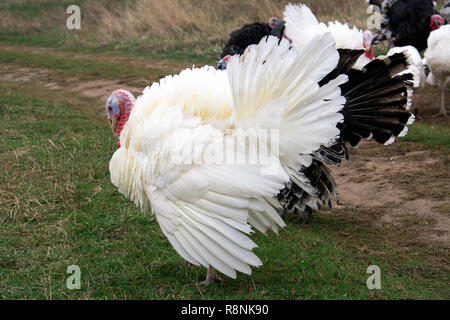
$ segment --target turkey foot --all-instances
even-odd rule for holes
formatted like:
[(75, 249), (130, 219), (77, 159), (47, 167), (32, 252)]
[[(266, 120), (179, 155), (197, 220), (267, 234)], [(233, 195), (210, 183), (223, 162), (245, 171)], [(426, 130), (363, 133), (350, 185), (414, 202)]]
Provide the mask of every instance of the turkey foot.
[(209, 266), (207, 270), (207, 275), (205, 280), (199, 283), (202, 285), (208, 285), (214, 282), (222, 281), (222, 279), (218, 276), (217, 276), (215, 268), (211, 266)]

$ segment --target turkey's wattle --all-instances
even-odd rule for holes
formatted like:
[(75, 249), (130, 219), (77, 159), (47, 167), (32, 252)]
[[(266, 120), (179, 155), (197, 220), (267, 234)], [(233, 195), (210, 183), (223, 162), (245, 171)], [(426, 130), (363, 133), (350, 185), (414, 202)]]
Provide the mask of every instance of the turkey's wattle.
[(374, 37), (373, 33), (369, 30), (365, 30), (363, 33), (363, 46), (365, 50), (365, 56), (371, 60), (373, 60), (375, 57), (374, 50), (372, 44), (373, 39)]
[(120, 89), (113, 92), (106, 102), (106, 110), (108, 117), (108, 121), (113, 133), (118, 139), (117, 143), (117, 147), (120, 148), (120, 135), (129, 117), (135, 102), (135, 98), (132, 93), (124, 89)]

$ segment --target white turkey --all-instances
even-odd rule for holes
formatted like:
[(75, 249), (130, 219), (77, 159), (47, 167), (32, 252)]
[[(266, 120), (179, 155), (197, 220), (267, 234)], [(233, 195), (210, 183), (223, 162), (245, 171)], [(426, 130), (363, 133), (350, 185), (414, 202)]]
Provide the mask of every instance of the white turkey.
[(447, 116), (446, 103), (446, 94), (447, 86), (450, 81), (450, 25), (446, 25), (430, 33), (428, 40), (428, 47), (424, 55), (426, 63), (431, 72), (428, 77), (427, 82), (432, 85), (438, 85), (441, 91), (441, 103), (439, 115)]
[[(260, 267), (263, 262), (251, 251), (257, 245), (247, 237), (255, 230), (265, 233), (270, 229), (276, 233), (286, 225), (276, 211), (284, 209), (277, 197), (284, 188), (297, 193), (296, 206), (312, 205), (315, 197), (321, 196), (305, 175), (310, 168), (315, 172), (318, 151), (331, 149), (338, 139), (349, 139), (354, 143), (363, 137), (373, 137), (380, 141), (389, 142), (405, 129), (411, 114), (405, 110), (408, 76), (391, 77), (392, 73), (407, 67), (406, 58), (402, 55), (368, 66), (368, 73), (348, 76), (335, 71), (341, 68), (339, 54), (330, 35), (326, 34), (313, 38), (300, 52), (290, 47), (290, 42), (270, 36), (264, 39), (259, 44), (248, 47), (242, 56), (231, 56), (226, 72), (209, 67), (188, 69), (175, 76), (169, 76), (146, 88), (130, 112), (131, 95), (123, 91), (115, 91), (106, 103), (108, 119), (115, 134), (120, 137), (120, 148), (115, 151), (109, 166), (112, 183), (144, 211), (153, 212), (162, 231), (179, 255), (189, 263), (203, 266), (208, 269), (205, 285), (217, 279), (215, 269), (232, 278), (236, 278), (236, 271), (251, 275), (251, 266)], [(385, 115), (394, 122), (383, 129), (384, 123), (376, 120), (371, 124), (354, 120), (346, 127), (339, 127), (346, 114), (357, 117), (361, 108), (370, 108), (370, 104), (358, 107), (368, 96), (371, 100), (380, 94), (389, 106), (384, 109), (373, 103), (373, 112)], [(221, 150), (230, 143), (239, 159), (251, 159), (253, 154), (247, 150), (248, 144), (241, 140), (243, 134), (258, 145), (258, 160), (237, 163), (234, 158), (224, 160)], [(358, 126), (353, 133), (359, 137), (349, 136), (351, 126)], [(269, 139), (258, 132), (271, 132)], [(352, 91), (347, 100), (342, 91)], [(329, 159), (331, 154), (327, 153), (321, 156)]]

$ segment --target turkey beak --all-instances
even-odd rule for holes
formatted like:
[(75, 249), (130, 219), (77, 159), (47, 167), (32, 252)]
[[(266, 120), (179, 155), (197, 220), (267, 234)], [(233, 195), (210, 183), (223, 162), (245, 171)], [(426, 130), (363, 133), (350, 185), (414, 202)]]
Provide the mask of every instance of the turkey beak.
[(110, 117), (108, 117), (108, 122), (114, 135), (114, 136), (118, 138), (117, 133), (117, 126), (118, 128), (117, 121), (117, 117), (113, 116), (112, 118)]

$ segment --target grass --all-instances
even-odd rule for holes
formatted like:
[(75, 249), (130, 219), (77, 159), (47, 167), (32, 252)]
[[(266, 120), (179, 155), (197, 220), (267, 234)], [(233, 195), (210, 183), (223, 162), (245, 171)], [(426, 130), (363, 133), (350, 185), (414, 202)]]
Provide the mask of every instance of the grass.
[[(314, 298), (337, 299), (431, 299), (448, 298), (448, 274), (442, 266), (432, 264), (427, 257), (445, 255), (444, 251), (420, 249), (405, 250), (380, 236), (390, 226), (374, 226), (366, 216), (339, 211), (316, 213), (314, 223), (302, 228), (292, 224), (278, 236), (257, 234), (254, 239), (260, 247), (255, 251), (265, 264), (250, 277), (240, 273), (237, 280), (227, 279), (221, 284), (202, 289), (195, 284), (204, 277), (204, 269), (195, 268), (189, 273), (185, 272), (184, 263), (167, 242), (153, 217), (142, 213), (116, 191), (109, 180), (108, 163), (114, 149), (114, 139), (101, 112), (94, 108), (85, 108), (93, 102), (72, 100), (32, 85), (0, 83), (0, 133), (3, 138), (0, 142), (0, 233), (0, 296), (4, 299), (87, 299), (309, 299)], [(382, 271), (382, 290), (372, 291), (366, 288), (366, 267), (372, 264), (378, 264)], [(68, 290), (65, 285), (67, 267), (73, 264), (80, 266), (82, 274), (81, 290)]]
[(405, 141), (414, 142), (418, 142), (423, 144), (429, 148), (436, 150), (436, 149), (441, 150), (447, 152), (450, 147), (450, 129), (448, 126), (436, 124), (430, 124), (422, 122), (417, 122), (409, 128), (409, 132), (407, 136), (403, 138)]
[(99, 61), (73, 57), (52, 56), (44, 54), (23, 53), (4, 50), (0, 50), (0, 60), (4, 63), (10, 63), (30, 67), (50, 69), (57, 75), (62, 76), (68, 76), (99, 77), (103, 78), (118, 79), (119, 75), (121, 79), (142, 78), (145, 83), (151, 83), (166, 75), (168, 71), (148, 68), (141, 68), (117, 63), (99, 62)]
[(156, 47), (151, 49), (138, 41), (123, 41), (113, 42), (102, 45), (92, 45), (86, 44), (82, 45), (71, 43), (65, 43), (63, 39), (51, 34), (39, 34), (35, 35), (15, 33), (4, 34), (0, 33), (0, 43), (6, 45), (56, 49), (69, 53), (76, 53), (107, 54), (125, 55), (133, 59), (137, 57), (152, 58), (168, 61), (175, 63), (183, 63), (189, 65), (206, 65), (204, 64), (215, 65), (217, 62), (217, 48), (213, 47), (207, 47), (194, 50), (181, 44), (174, 46), (169, 50)]

